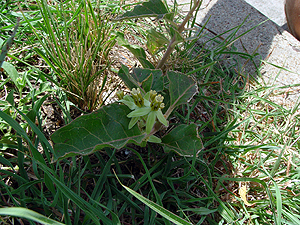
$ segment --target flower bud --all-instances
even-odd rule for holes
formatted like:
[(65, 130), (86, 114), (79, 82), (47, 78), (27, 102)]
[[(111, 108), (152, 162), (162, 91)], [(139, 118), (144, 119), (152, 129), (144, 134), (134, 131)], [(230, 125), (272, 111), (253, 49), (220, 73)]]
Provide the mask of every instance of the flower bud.
[(160, 93), (159, 95), (155, 96), (154, 100), (152, 101), (150, 107), (151, 105), (151, 109), (154, 111), (158, 111), (157, 110), (162, 107), (163, 108), (166, 106), (162, 103), (164, 98)]
[(162, 103), (164, 98), (163, 96), (159, 94), (159, 96), (158, 94), (155, 98), (155, 101), (158, 103)]
[(157, 92), (154, 90), (150, 90), (150, 99), (152, 102), (157, 95)]
[(138, 107), (140, 107), (144, 106), (144, 100), (142, 96), (139, 88), (135, 89), (134, 87), (131, 92), (133, 98), (135, 103)]
[(121, 90), (122, 91), (117, 91), (117, 93), (116, 94), (119, 100), (122, 100), (124, 96), (124, 92)]
[(138, 87), (137, 89), (133, 88), (131, 92), (132, 95), (134, 96), (138, 96), (139, 93), (140, 95), (140, 90)]

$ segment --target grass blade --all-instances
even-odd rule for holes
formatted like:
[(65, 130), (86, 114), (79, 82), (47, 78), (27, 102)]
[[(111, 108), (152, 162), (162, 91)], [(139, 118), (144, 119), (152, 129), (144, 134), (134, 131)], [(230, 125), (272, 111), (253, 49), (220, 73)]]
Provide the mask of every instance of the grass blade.
[(44, 171), (49, 177), (59, 190), (68, 198), (72, 201), (93, 220), (96, 224), (100, 225), (99, 219), (96, 217), (98, 216), (104, 224), (108, 224), (106, 225), (112, 224), (112, 221), (107, 218), (102, 211), (99, 210), (94, 207), (83, 199), (64, 184), (53, 176), (50, 171), (51, 171), (49, 168), (41, 163), (39, 163), (39, 164)]
[(30, 210), (26, 208), (18, 207), (10, 207), (8, 208), (0, 208), (0, 215), (7, 215), (12, 216), (25, 218), (42, 224), (49, 225), (64, 225), (61, 223), (46, 217), (34, 211)]
[(16, 34), (17, 30), (19, 26), (19, 23), (20, 19), (18, 18), (12, 34), (11, 35), (8, 39), (7, 41), (2, 48), (0, 56), (0, 68), (1, 68), (5, 58), (8, 52), (8, 51), (12, 44), (14, 38)]
[(174, 223), (177, 225), (191, 225), (191, 223), (190, 223), (178, 216), (169, 211), (155, 203), (144, 197), (128, 187), (122, 184), (118, 178), (116, 174), (115, 174), (120, 184), (130, 193), (135, 197), (145, 204), (150, 208), (165, 218)]

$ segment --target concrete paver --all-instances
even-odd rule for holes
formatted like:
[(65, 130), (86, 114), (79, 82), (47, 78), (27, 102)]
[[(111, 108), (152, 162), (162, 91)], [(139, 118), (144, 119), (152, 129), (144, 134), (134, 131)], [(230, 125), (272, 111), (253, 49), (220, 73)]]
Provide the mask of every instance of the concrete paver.
[(284, 6), (285, 0), (274, 0), (270, 1), (266, 0), (245, 0), (248, 4), (255, 8), (259, 11), (278, 25), (281, 26), (285, 25), (286, 23), (285, 15), (284, 10)]
[[(245, 24), (239, 29), (236, 35), (237, 36), (261, 23), (263, 23), (255, 28), (235, 42), (234, 45), (239, 52), (245, 52), (250, 54), (259, 53), (255, 58), (255, 62), (261, 66), (260, 70), (264, 81), (268, 84), (275, 84), (280, 86), (289, 85), (300, 84), (300, 74), (296, 73), (300, 70), (300, 65), (299, 61), (300, 55), (300, 42), (292, 36), (289, 32), (285, 30), (286, 25), (284, 10), (284, 0), (275, 0), (271, 1), (265, 0), (203, 0), (200, 10), (197, 15), (197, 23), (204, 25), (209, 18), (209, 20), (206, 26), (207, 29), (217, 34), (221, 34), (241, 24), (245, 19)], [(284, 99), (280, 98), (276, 100), (278, 103), (286, 105), (296, 101), (296, 98), (299, 96), (300, 88), (287, 89), (287, 91), (292, 90), (291, 94)], [(255, 70), (254, 66), (248, 63), (243, 72), (253, 74)], [(284, 67), (288, 70), (283, 70), (269, 64), (274, 64), (281, 67)], [(178, 3), (190, 2), (190, 0), (177, 0)], [(182, 10), (187, 12), (189, 6), (185, 5)], [(230, 34), (225, 34), (221, 36), (225, 38)], [(261, 60), (268, 63), (260, 63)], [(242, 63), (244, 59), (240, 59)], [(200, 43), (204, 40), (199, 40)]]

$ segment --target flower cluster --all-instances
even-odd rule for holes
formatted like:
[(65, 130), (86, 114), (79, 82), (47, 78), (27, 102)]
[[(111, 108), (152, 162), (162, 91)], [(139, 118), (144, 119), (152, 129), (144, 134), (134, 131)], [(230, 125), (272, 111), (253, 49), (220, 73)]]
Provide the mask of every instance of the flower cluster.
[[(168, 122), (164, 116), (161, 110), (165, 107), (164, 102), (163, 104), (164, 97), (152, 89), (143, 96), (139, 88), (133, 88), (130, 95), (124, 95), (123, 91), (117, 92), (117, 96), (120, 102), (124, 104), (130, 108), (133, 111), (127, 115), (131, 120), (128, 128), (131, 129), (134, 125), (138, 124), (141, 131), (145, 131), (148, 134), (150, 134), (156, 122), (159, 122), (164, 125), (168, 127)], [(147, 141), (154, 142), (160, 142), (161, 140), (155, 136), (151, 135)]]

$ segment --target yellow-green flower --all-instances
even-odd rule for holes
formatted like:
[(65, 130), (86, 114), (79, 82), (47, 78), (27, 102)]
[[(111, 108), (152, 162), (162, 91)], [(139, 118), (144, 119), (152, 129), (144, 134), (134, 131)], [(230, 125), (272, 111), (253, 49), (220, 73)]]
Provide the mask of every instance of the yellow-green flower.
[(141, 94), (140, 90), (138, 87), (137, 89), (133, 88), (131, 92), (133, 98), (135, 103), (138, 107), (142, 107), (144, 104), (144, 99)]
[[(130, 129), (136, 124), (138, 123), (140, 129), (148, 134), (150, 134), (156, 122), (163, 124), (164, 126), (168, 126), (168, 122), (164, 116), (161, 110), (165, 105), (163, 102), (164, 98), (161, 94), (157, 94), (157, 92), (153, 90), (149, 91), (143, 97), (139, 88), (133, 88), (131, 92), (131, 96), (126, 95), (122, 96), (122, 93), (117, 93), (118, 97), (122, 97), (119, 101), (128, 106), (133, 111), (128, 114), (127, 117), (131, 118), (128, 127)], [(159, 138), (155, 137), (152, 137), (148, 140), (154, 142), (159, 142)]]

